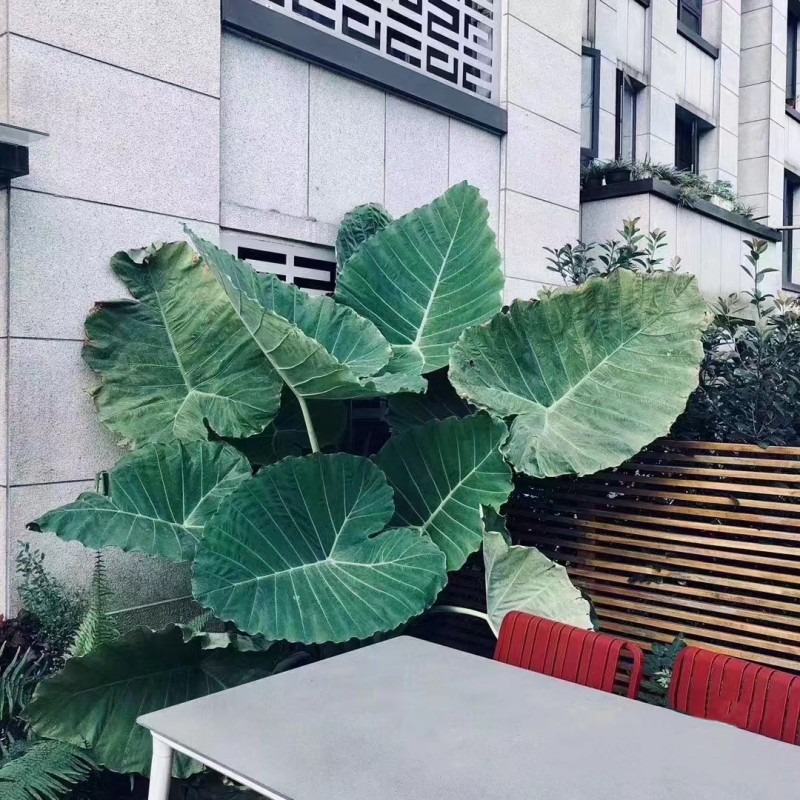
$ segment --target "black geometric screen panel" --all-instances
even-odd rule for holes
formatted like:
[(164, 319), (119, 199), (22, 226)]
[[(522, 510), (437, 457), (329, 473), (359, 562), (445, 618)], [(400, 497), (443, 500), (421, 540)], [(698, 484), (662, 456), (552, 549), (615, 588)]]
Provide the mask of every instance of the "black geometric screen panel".
[(264, 5), (385, 57), (477, 96), (490, 100), (497, 100), (499, 83), (500, 0), (257, 0)]

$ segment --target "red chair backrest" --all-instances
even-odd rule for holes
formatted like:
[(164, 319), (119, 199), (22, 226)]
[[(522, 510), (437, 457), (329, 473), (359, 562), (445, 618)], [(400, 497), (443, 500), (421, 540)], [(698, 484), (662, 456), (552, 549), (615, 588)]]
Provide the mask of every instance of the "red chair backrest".
[(749, 731), (794, 744), (800, 744), (800, 677), (754, 663), (695, 647), (688, 647), (680, 653), (675, 665), (670, 686), (670, 702), (673, 709), (697, 717), (727, 723)]
[(642, 678), (643, 654), (639, 647), (625, 640), (515, 611), (506, 615), (502, 623), (494, 656), (495, 660), (603, 691), (613, 692), (618, 671), (625, 652), (631, 656), (633, 664), (628, 686), (627, 696), (634, 699), (638, 694)]

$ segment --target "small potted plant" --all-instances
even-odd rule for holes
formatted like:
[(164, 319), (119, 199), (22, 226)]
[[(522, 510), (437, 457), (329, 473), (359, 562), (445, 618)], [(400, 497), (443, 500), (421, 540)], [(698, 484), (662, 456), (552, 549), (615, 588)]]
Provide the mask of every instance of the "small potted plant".
[(632, 171), (631, 162), (619, 160), (610, 163), (605, 175), (607, 185), (609, 185), (627, 182), (631, 181)]
[(593, 189), (602, 187), (604, 177), (602, 164), (594, 163), (581, 168), (581, 184), (584, 189)]

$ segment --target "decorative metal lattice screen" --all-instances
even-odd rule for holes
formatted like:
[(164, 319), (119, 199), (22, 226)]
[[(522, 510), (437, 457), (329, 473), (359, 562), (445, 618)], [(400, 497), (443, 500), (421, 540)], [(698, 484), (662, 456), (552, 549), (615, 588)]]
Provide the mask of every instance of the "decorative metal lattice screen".
[(335, 285), (336, 262), (333, 248), (297, 243), (233, 231), (221, 231), (221, 247), (247, 262), (257, 271), (273, 273), (287, 282), (298, 286), (313, 294), (325, 293), (334, 291)]
[(500, 0), (257, 0), (263, 5), (418, 71), (474, 95), (491, 100), (497, 100), (499, 81)]

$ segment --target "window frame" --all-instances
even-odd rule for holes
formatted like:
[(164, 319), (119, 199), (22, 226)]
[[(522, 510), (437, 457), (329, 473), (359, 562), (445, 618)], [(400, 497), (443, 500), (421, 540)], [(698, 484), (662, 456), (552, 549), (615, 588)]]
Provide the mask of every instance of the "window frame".
[[(581, 145), (581, 162), (587, 162), (597, 158), (599, 153), (599, 122), (600, 110), (599, 106), (601, 51), (595, 48), (584, 46), (582, 50), (582, 59), (586, 57), (591, 58), (593, 64), (592, 75), (592, 106), (591, 135), (591, 146), (587, 148)], [(581, 95), (583, 95), (583, 84), (581, 80)], [(580, 105), (583, 110), (583, 98)], [(581, 137), (583, 137), (583, 130), (581, 126)]]
[(682, 23), (691, 31), (699, 36), (702, 36), (702, 0), (678, 0), (678, 21)]
[(786, 106), (794, 110), (798, 99), (798, 35), (800, 31), (800, 3), (790, 1), (787, 12), (787, 39), (786, 62)]
[[(794, 264), (792, 263), (793, 243), (796, 231), (784, 229), (782, 245), (782, 282), (783, 288), (795, 291), (800, 291), (800, 283), (793, 281)], [(796, 191), (800, 190), (800, 176), (788, 170), (784, 170), (783, 223), (785, 228), (795, 224), (794, 217), (796, 205), (794, 195)]]
[[(713, 125), (683, 106), (676, 104), (675, 109), (675, 154), (674, 163), (676, 168), (690, 171), (697, 175), (700, 171), (700, 140), (703, 134), (713, 129)], [(678, 127), (680, 123), (690, 124), (691, 145), (692, 151), (691, 156), (692, 168), (682, 167), (678, 164)]]
[(632, 93), (633, 97), (632, 143), (630, 160), (636, 160), (636, 146), (638, 111), (638, 94), (645, 87), (622, 69), (617, 69), (616, 99), (615, 134), (615, 157), (619, 159), (623, 158), (622, 149), (622, 144), (624, 137), (624, 91), (627, 83)]

